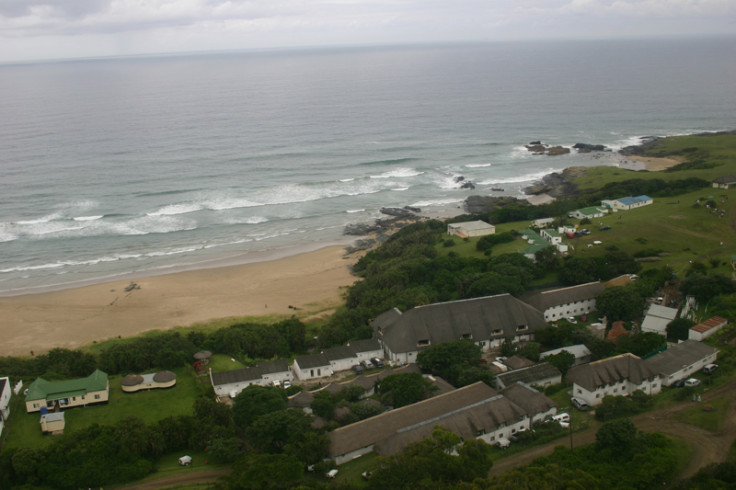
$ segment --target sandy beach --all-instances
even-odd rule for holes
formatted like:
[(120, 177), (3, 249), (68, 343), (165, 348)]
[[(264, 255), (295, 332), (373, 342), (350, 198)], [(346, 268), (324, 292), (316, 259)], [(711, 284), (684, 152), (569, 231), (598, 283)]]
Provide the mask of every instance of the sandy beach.
[(619, 167), (631, 170), (661, 171), (682, 163), (682, 161), (672, 158), (637, 156), (627, 156), (622, 158)]
[(344, 246), (330, 246), (318, 250), (273, 260), (135, 279), (136, 288), (126, 291), (132, 280), (125, 280), (59, 291), (0, 298), (0, 355), (26, 355), (43, 352), (55, 347), (73, 348), (118, 336), (127, 337), (151, 330), (161, 330), (226, 317), (321, 313), (332, 309), (339, 304), (344, 287), (356, 281), (349, 268), (359, 257), (354, 255), (346, 259)]

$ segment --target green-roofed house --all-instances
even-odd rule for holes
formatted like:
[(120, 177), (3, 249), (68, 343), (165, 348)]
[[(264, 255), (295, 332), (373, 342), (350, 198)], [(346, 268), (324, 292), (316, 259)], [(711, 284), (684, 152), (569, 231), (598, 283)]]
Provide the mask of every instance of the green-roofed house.
[(87, 378), (51, 382), (39, 377), (29, 386), (26, 395), (26, 408), (28, 413), (39, 412), (44, 407), (50, 411), (98, 403), (106, 403), (109, 399), (109, 383), (107, 374), (97, 369)]
[(568, 213), (568, 217), (572, 218), (583, 219), (587, 218), (590, 219), (602, 217), (610, 212), (606, 207), (592, 206), (591, 207), (583, 208), (572, 211)]

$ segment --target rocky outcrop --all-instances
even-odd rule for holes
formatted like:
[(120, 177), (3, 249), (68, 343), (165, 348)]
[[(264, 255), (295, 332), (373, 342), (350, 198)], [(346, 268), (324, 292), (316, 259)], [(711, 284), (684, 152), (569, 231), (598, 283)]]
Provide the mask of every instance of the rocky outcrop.
[(596, 145), (581, 143), (576, 143), (573, 147), (579, 153), (588, 153), (597, 152), (610, 151), (610, 149), (605, 146), (600, 144)]
[(538, 141), (534, 141), (524, 147), (528, 148), (526, 149), (536, 155), (543, 155), (554, 156), (566, 154), (570, 153), (570, 149), (562, 146), (553, 146), (551, 147)]
[(510, 204), (522, 202), (513, 197), (503, 196), (504, 197), (482, 196), (476, 196), (469, 196), (464, 203), (464, 208), (467, 213), (472, 214), (482, 214), (490, 212), (497, 208), (501, 208)]
[(547, 194), (552, 197), (557, 198), (571, 196), (577, 194), (577, 186), (572, 182), (585, 173), (584, 167), (570, 167), (559, 173), (554, 173), (547, 175), (540, 181), (523, 189), (524, 193), (531, 195)]
[(380, 211), (383, 214), (400, 218), (411, 218), (416, 217), (416, 213), (422, 211), (417, 208), (411, 208), (407, 206), (403, 208), (381, 208)]
[(471, 189), (469, 190), (475, 189), (475, 185), (470, 181), (465, 180), (465, 176), (458, 176), (454, 178), (455, 182), (460, 184), (460, 189)]

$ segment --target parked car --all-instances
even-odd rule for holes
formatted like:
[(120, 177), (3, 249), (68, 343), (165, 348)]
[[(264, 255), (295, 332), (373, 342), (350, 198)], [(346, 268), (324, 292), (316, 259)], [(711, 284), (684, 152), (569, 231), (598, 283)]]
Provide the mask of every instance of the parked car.
[(700, 385), (701, 383), (702, 382), (698, 379), (694, 378), (689, 378), (685, 381), (684, 386), (687, 387), (695, 387)]
[(284, 389), (287, 389), (291, 387), (291, 382), (289, 380), (285, 380), (282, 385)]
[(576, 397), (572, 397), (571, 400), (571, 404), (576, 408), (581, 411), (585, 411), (589, 409), (590, 407), (585, 400)]
[(357, 365), (354, 365), (350, 368), (357, 374), (362, 374), (363, 372), (363, 368), (361, 365), (355, 364)]
[(719, 366), (716, 364), (712, 363), (703, 367), (702, 372), (705, 374), (712, 374)]
[(670, 385), (670, 387), (677, 388), (681, 388), (685, 386), (685, 379), (679, 379), (681, 380), (677, 380)]
[(511, 442), (510, 440), (504, 437), (499, 437), (496, 442), (497, 446), (502, 449), (506, 449), (510, 446)]
[(569, 322), (573, 324), (577, 324), (577, 319), (576, 321), (575, 317), (569, 317), (567, 318), (568, 322)]
[(611, 229), (611, 227), (607, 225), (604, 225), (600, 227), (601, 232), (602, 231), (609, 230)]
[(380, 358), (375, 357), (371, 359), (372, 364), (376, 367), (380, 368), (384, 367), (384, 363), (383, 362)]
[(570, 424), (570, 417), (568, 413), (564, 412), (560, 413), (551, 417), (550, 421), (558, 423), (562, 428), (569, 428)]
[(370, 360), (365, 360), (361, 362), (361, 363), (364, 369), (369, 370), (367, 369), (371, 369), (374, 367)]

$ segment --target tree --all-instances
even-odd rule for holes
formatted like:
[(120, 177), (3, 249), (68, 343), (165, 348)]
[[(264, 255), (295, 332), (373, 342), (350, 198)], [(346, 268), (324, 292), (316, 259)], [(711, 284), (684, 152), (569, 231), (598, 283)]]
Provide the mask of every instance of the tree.
[(480, 347), (471, 340), (457, 340), (459, 341), (445, 342), (432, 345), (419, 353), (417, 357), (417, 363), (421, 369), (426, 370), (441, 376), (455, 366), (475, 366), (479, 364), (482, 356)]
[(722, 294), (728, 294), (736, 292), (736, 282), (729, 278), (721, 274), (707, 275), (695, 272), (689, 275), (680, 283), (680, 291), (685, 295), (692, 295), (700, 302), (706, 303), (712, 298), (716, 297)]
[(651, 353), (663, 346), (666, 342), (665, 337), (653, 332), (642, 332), (631, 336), (625, 337), (621, 342), (617, 350), (621, 353), (629, 352), (640, 357)]
[(642, 313), (645, 302), (633, 287), (624, 286), (624, 287), (615, 286), (606, 289), (599, 294), (596, 299), (596, 307), (598, 312), (606, 316), (609, 322), (620, 320), (629, 321), (639, 317)]
[(248, 441), (253, 447), (262, 452), (275, 453), (282, 452), (286, 446), (307, 438), (307, 433), (314, 431), (311, 427), (312, 418), (301, 410), (295, 409), (286, 409), (267, 412), (254, 420), (250, 425), (247, 431)]
[(676, 318), (667, 325), (666, 329), (667, 335), (667, 339), (671, 341), (686, 340), (689, 338), (689, 329), (696, 324), (695, 322), (687, 318)]
[(236, 396), (233, 408), (233, 417), (234, 421), (239, 427), (244, 428), (249, 427), (259, 416), (277, 411), (283, 410), (286, 406), (286, 399), (285, 394), (282, 389), (270, 386), (251, 385), (246, 388)]
[(564, 350), (559, 353), (547, 356), (544, 359), (545, 361), (559, 369), (563, 377), (564, 377), (569, 369), (574, 365), (575, 361), (575, 356), (567, 350)]
[(402, 373), (389, 375), (381, 381), (377, 391), (382, 397), (386, 403), (396, 408), (412, 404), (427, 398), (433, 385), (419, 373)]
[(627, 418), (621, 418), (606, 422), (600, 427), (596, 434), (596, 441), (598, 448), (609, 450), (610, 454), (620, 456), (630, 454), (631, 449), (637, 434), (637, 429), (633, 422)]
[(303, 477), (304, 464), (293, 456), (281, 454), (260, 454), (252, 453), (247, 455), (235, 464), (232, 472), (225, 480), (227, 489), (280, 489), (295, 488)]

